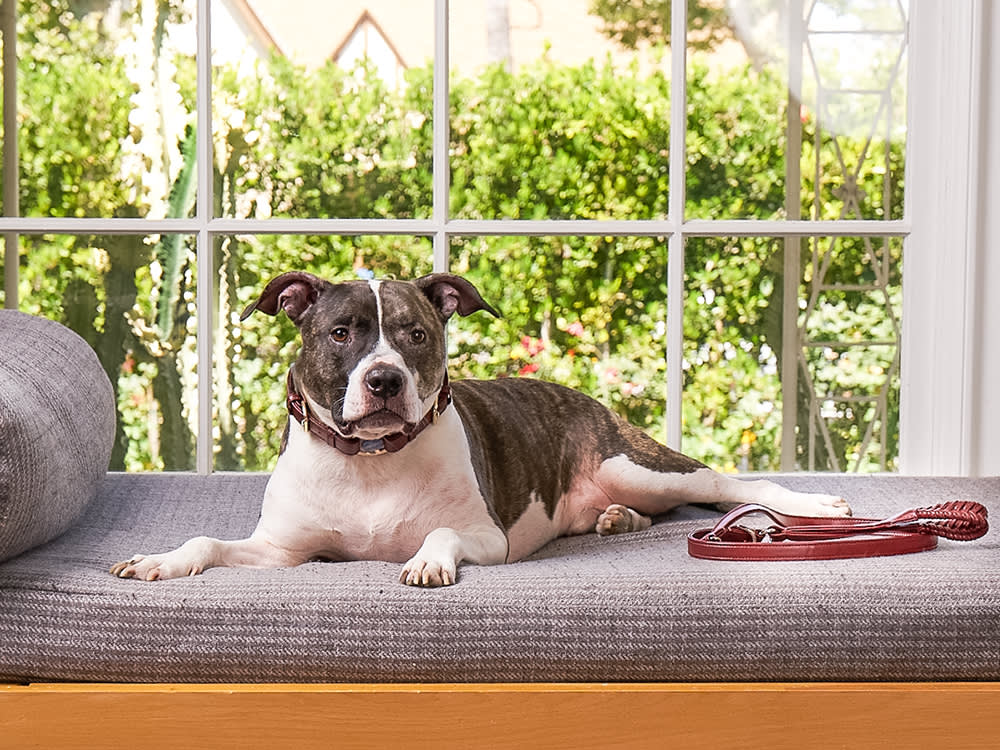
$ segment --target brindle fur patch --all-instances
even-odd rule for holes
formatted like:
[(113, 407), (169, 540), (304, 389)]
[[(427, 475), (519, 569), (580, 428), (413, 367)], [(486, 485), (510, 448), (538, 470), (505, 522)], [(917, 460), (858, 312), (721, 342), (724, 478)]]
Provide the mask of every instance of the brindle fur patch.
[(573, 480), (582, 473), (595, 471), (603, 460), (624, 454), (635, 464), (658, 472), (691, 473), (705, 466), (660, 444), (588, 396), (563, 386), (539, 380), (509, 378), (492, 381), (464, 380), (453, 383), (454, 403), (462, 418), (472, 451), (472, 464), (482, 492), (489, 505), (497, 509), (503, 527), (508, 531), (534, 499), (541, 500), (549, 518), (553, 517), (560, 498), (568, 491)]

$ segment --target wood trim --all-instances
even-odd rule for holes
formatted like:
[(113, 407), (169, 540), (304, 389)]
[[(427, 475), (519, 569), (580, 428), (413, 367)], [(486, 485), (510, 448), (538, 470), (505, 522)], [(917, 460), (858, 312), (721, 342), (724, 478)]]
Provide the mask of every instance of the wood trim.
[(543, 684), (380, 684), (366, 685), (228, 684), (212, 685), (56, 684), (0, 685), (0, 733), (4, 748), (182, 747), (187, 748), (325, 748), (408, 747), (461, 748), (477, 747), (556, 748), (666, 747), (673, 743), (702, 743), (707, 747), (816, 749), (840, 747), (947, 747), (953, 750), (977, 747), (994, 734), (1000, 710), (1000, 683), (865, 683)]

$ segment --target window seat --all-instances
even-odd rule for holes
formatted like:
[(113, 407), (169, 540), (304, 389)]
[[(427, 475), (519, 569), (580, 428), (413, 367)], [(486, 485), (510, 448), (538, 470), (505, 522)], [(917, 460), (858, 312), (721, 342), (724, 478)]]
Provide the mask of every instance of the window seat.
[[(136, 552), (169, 550), (194, 535), (242, 538), (254, 527), (268, 476), (260, 474), (102, 474), (87, 501), (74, 510), (54, 505), (68, 520), (65, 532), (14, 552), (0, 567), (0, 745), (88, 746), (82, 738), (212, 737), (223, 748), (227, 737), (243, 736), (242, 747), (262, 746), (280, 736), (335, 740), (338, 726), (361, 737), (414, 740), (446, 721), (433, 746), (462, 746), (462, 737), (490, 737), (503, 747), (547, 728), (561, 737), (595, 737), (596, 746), (677, 731), (677, 739), (741, 737), (745, 746), (779, 747), (771, 730), (785, 726), (785, 741), (816, 726), (819, 739), (870, 737), (948, 738), (948, 747), (962, 747), (961, 737), (984, 738), (1000, 707), (1000, 549), (996, 530), (971, 544), (942, 541), (934, 552), (878, 559), (756, 564), (701, 561), (686, 555), (685, 535), (718, 515), (702, 508), (680, 508), (641, 532), (609, 538), (592, 535), (556, 540), (522, 563), (492, 567), (464, 566), (457, 586), (424, 591), (397, 584), (398, 565), (378, 562), (316, 563), (279, 570), (213, 569), (197, 577), (148, 583), (110, 576), (108, 566)], [(977, 500), (1000, 518), (1000, 477), (970, 478), (795, 474), (775, 478), (791, 488), (844, 494), (860, 516), (882, 517), (902, 509), (957, 499)], [(17, 545), (4, 532), (52, 513), (44, 496), (19, 516), (8, 467), (0, 481), (0, 540)], [(0, 379), (5, 444), (0, 463), (14, 450), (10, 416), (21, 401), (4, 397), (14, 379)], [(27, 466), (34, 480), (60, 469), (43, 451)], [(69, 374), (78, 385), (84, 375), (78, 366)]]
[[(213, 569), (191, 578), (152, 582), (117, 579), (108, 573), (109, 564), (138, 552), (170, 550), (194, 535), (242, 538), (254, 527), (267, 477), (261, 474), (111, 474), (106, 477), (82, 519), (63, 536), (0, 564), (0, 681), (228, 682), (939, 681), (1000, 679), (1000, 558), (997, 531), (969, 544), (942, 540), (935, 551), (876, 559), (778, 563), (710, 562), (688, 557), (684, 537), (716, 514), (697, 508), (681, 508), (644, 531), (605, 539), (592, 535), (556, 540), (524, 562), (494, 567), (462, 566), (458, 585), (432, 591), (399, 585), (398, 565), (384, 562), (314, 563), (278, 570)], [(786, 475), (776, 480), (795, 489), (841, 493), (852, 500), (857, 514), (882, 517), (900, 509), (958, 497), (983, 502), (1000, 518), (1000, 478), (973, 479), (884, 476)]]

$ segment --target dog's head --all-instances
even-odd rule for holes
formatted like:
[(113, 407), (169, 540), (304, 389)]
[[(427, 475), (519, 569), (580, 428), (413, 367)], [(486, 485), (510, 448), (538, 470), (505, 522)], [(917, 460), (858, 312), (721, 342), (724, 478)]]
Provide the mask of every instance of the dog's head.
[(269, 282), (258, 299), (245, 309), (240, 319), (246, 319), (255, 309), (273, 316), (283, 309), (300, 331), (302, 347), (294, 369), (300, 389), (320, 410), (319, 416), (345, 437), (373, 440), (411, 428), (434, 406), (446, 376), (445, 324), (454, 313), (465, 316), (482, 309), (499, 316), (469, 281), (451, 274), (431, 274), (411, 282), (391, 281), (353, 281), (334, 284), (306, 272), (287, 272)]

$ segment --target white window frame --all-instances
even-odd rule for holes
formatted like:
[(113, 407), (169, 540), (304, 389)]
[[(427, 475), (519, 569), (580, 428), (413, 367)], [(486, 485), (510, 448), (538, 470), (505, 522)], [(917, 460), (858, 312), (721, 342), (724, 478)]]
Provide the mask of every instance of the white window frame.
[(953, 3), (913, 0), (910, 11), (909, 118), (907, 142), (905, 215), (911, 227), (904, 246), (903, 329), (901, 356), (900, 470), (906, 474), (982, 476), (1000, 474), (1000, 407), (996, 387), (1000, 365), (1000, 305), (995, 295), (1000, 286), (1000, 261), (996, 245), (1000, 232), (1000, 151), (995, 134), (1000, 133), (1000, 56), (994, 43), (1000, 30), (1000, 13), (991, 1), (971, 0)]
[[(905, 219), (884, 221), (851, 220), (833, 221), (690, 220), (684, 218), (685, 107), (685, 45), (675, 45), (671, 54), (670, 208), (667, 219), (604, 221), (574, 220), (461, 220), (449, 218), (448, 0), (435, 0), (435, 52), (433, 122), (433, 208), (431, 218), (418, 220), (342, 219), (230, 219), (213, 217), (210, 1), (202, 0), (197, 7), (197, 74), (198, 187), (196, 216), (185, 219), (24, 218), (0, 216), (0, 231), (6, 239), (5, 298), (8, 307), (17, 307), (18, 234), (129, 234), (182, 233), (196, 236), (197, 255), (199, 411), (196, 461), (199, 474), (213, 471), (212, 347), (215, 323), (211, 314), (215, 283), (211, 250), (214, 236), (237, 234), (387, 234), (431, 237), (435, 270), (448, 270), (450, 241), (456, 236), (605, 235), (668, 237), (667, 392), (667, 443), (677, 448), (681, 442), (684, 245), (687, 238), (715, 236), (896, 236), (904, 238), (904, 282), (899, 470), (904, 474), (1000, 475), (1000, 401), (993, 383), (1000, 368), (1000, 300), (987, 292), (1000, 288), (1000, 259), (989, 242), (1000, 235), (1000, 215), (988, 208), (1000, 206), (1000, 147), (989, 135), (1000, 131), (1000, 55), (989, 41), (1000, 37), (1000, 13), (986, 0), (941, 3), (934, 0), (910, 0), (908, 86), (909, 108)], [(672, 28), (686, 29), (687, 3), (672, 3)], [(5, 206), (16, 206), (16, 185), (5, 185)]]

